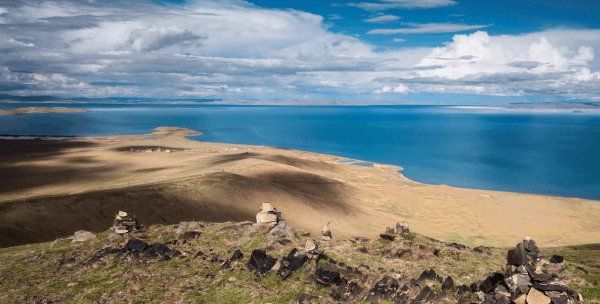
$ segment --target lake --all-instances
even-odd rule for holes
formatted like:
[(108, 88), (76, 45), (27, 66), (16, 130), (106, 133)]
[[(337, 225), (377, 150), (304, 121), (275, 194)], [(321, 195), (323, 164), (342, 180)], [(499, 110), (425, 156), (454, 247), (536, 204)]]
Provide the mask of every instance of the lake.
[[(157, 126), (176, 126), (201, 131), (203, 135), (191, 137), (196, 140), (272, 146), (333, 154), (350, 158), (402, 166), (407, 177), (419, 182), (475, 188), (600, 199), (600, 116), (596, 113), (574, 113), (566, 111), (525, 111), (437, 106), (276, 106), (155, 105), (110, 105), (91, 104), (75, 106), (90, 109), (84, 113), (38, 114), (15, 116), (0, 116), (0, 135), (94, 135), (147, 133)], [(32, 105), (3, 104), (2, 108)], [(55, 104), (55, 106), (74, 106), (66, 104)]]

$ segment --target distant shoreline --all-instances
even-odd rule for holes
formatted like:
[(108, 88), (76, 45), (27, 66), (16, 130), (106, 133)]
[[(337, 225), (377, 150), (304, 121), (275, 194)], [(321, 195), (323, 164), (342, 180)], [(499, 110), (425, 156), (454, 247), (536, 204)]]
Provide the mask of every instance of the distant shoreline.
[(35, 114), (64, 113), (84, 112), (88, 110), (81, 108), (56, 107), (23, 107), (21, 108), (10, 109), (6, 110), (0, 109), (0, 116), (18, 115)]

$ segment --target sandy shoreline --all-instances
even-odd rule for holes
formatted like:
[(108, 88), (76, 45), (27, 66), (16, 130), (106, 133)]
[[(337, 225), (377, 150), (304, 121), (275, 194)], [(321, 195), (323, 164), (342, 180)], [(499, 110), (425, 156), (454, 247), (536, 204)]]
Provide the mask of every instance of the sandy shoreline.
[(286, 220), (300, 229), (318, 233), (324, 222), (331, 220), (334, 235), (345, 237), (360, 235), (373, 237), (397, 221), (407, 220), (414, 231), (439, 239), (475, 245), (503, 246), (512, 244), (526, 235), (532, 236), (543, 246), (600, 243), (600, 201), (422, 184), (411, 181), (398, 172), (398, 167), (379, 164), (361, 166), (336, 156), (267, 147), (203, 142), (186, 139), (195, 131), (173, 128), (161, 128), (151, 135), (138, 135), (71, 138), (60, 140), (0, 139), (0, 244), (17, 244), (19, 240), (42, 241), (80, 229), (103, 230), (111, 223), (105, 223), (104, 216), (122, 208), (137, 212), (148, 224), (178, 222), (182, 220), (251, 220), (261, 202), (268, 201), (283, 211)]

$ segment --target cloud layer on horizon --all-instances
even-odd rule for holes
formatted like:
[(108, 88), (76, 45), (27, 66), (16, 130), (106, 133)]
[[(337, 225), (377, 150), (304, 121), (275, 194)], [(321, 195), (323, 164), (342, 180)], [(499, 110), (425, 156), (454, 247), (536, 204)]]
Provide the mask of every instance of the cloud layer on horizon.
[[(435, 48), (427, 47), (405, 48), (383, 51), (353, 36), (332, 32), (321, 16), (295, 10), (264, 9), (242, 1), (219, 2), (199, 1), (180, 6), (140, 2), (134, 6), (123, 2), (107, 3), (59, 1), (20, 1), (0, 2), (0, 89), (11, 94), (90, 96), (204, 97), (234, 99), (320, 99), (351, 95), (367, 100), (375, 96), (401, 96), (408, 93), (444, 93), (519, 96), (531, 94), (547, 94), (567, 98), (600, 99), (600, 65), (595, 53), (600, 50), (600, 29), (557, 29), (519, 35), (490, 35), (484, 31), (455, 35), (450, 43)], [(402, 5), (408, 8), (418, 2), (423, 9), (429, 5), (452, 5), (454, 1), (434, 0), (390, 0), (371, 3)], [(433, 26), (413, 24), (401, 31), (387, 34), (419, 34), (432, 32)], [(444, 29), (450, 31), (476, 30), (484, 26), (461, 25), (469, 28)]]

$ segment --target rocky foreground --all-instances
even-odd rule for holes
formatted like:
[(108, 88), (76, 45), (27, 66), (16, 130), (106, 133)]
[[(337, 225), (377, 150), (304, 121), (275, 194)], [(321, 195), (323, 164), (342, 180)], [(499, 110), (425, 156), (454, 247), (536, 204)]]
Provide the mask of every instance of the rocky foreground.
[[(518, 303), (536, 304), (561, 303), (600, 303), (598, 246), (547, 249), (550, 253), (545, 255), (529, 237), (510, 250), (484, 247), (469, 248), (461, 244), (440, 242), (411, 232), (406, 224), (397, 224), (395, 228), (389, 228), (376, 239), (361, 238), (337, 239), (326, 224), (320, 236), (294, 230), (283, 218), (282, 214), (269, 204), (264, 204), (253, 222), (222, 223), (184, 222), (177, 225), (144, 227), (131, 212), (118, 212), (111, 230), (98, 234), (80, 230), (71, 237), (52, 242), (0, 249), (0, 303), (7, 303), (260, 303)], [(557, 253), (565, 253), (572, 261)]]

